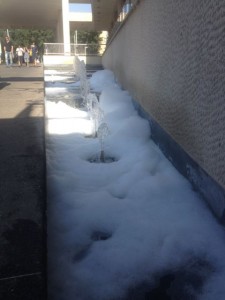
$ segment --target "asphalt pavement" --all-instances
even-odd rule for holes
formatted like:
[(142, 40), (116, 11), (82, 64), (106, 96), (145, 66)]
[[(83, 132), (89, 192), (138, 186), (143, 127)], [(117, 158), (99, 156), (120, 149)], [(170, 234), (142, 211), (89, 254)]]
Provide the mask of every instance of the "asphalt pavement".
[(28, 300), (42, 300), (46, 299), (46, 210), (46, 187), (45, 164), (45, 133), (44, 110), (44, 86), (42, 65), (26, 67), (14, 65), (10, 68), (0, 64), (0, 299), (9, 300), (19, 299)]

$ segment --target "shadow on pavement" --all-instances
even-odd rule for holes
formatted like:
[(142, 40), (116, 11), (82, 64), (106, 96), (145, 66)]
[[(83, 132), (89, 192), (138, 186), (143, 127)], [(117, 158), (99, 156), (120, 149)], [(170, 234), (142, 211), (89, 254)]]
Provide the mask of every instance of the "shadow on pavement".
[[(43, 107), (42, 77), (37, 72), (38, 78), (33, 72), (31, 77), (22, 77), (17, 76), (11, 77), (7, 73), (5, 78), (0, 78), (1, 117), (0, 120), (0, 299), (9, 300), (47, 300), (46, 256), (47, 251), (46, 236), (46, 204), (45, 135)], [(13, 86), (13, 81), (19, 81), (20, 94), (18, 94), (18, 88)], [(35, 83), (35, 85), (31, 82), (40, 82), (40, 86)], [(15, 70), (6, 70), (12, 72)], [(36, 113), (37, 106), (39, 107)]]
[(39, 81), (44, 81), (43, 77), (35, 77), (37, 78), (31, 77), (3, 77), (5, 78), (0, 78), (1, 81), (4, 82), (10, 81), (13, 82), (18, 81), (16, 82), (21, 81), (30, 81), (34, 82)]

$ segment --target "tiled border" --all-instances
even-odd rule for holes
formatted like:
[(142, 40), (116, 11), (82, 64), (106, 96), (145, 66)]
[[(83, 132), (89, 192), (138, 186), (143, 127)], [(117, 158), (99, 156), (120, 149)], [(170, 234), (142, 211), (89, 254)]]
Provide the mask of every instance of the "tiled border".
[(212, 178), (180, 147), (166, 131), (162, 129), (158, 123), (135, 101), (133, 103), (140, 116), (148, 120), (151, 130), (151, 138), (157, 145), (161, 150), (166, 157), (174, 166), (179, 172), (191, 182), (193, 189), (199, 193), (209, 206), (214, 214), (223, 225), (225, 225), (225, 190)]

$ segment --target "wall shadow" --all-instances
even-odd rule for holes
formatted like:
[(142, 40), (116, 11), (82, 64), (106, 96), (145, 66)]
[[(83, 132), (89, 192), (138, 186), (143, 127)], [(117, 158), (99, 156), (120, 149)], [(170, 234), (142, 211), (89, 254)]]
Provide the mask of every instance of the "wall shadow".
[(0, 82), (0, 90), (1, 90), (10, 85), (10, 83), (6, 81), (7, 82)]
[(35, 82), (39, 81), (43, 82), (44, 80), (44, 78), (42, 77), (3, 77), (5, 78), (0, 77), (1, 82), (17, 82), (22, 81)]
[(46, 262), (47, 258), (46, 227), (46, 170), (44, 117), (30, 117), (31, 113), (35, 105), (43, 105), (37, 101), (30, 104), (14, 118), (10, 119), (0, 119), (0, 209), (1, 215), (0, 238), (0, 255), (1, 259), (0, 264), (0, 298), (5, 300), (18, 299), (29, 300), (31, 299), (36, 300), (47, 299), (47, 287)]

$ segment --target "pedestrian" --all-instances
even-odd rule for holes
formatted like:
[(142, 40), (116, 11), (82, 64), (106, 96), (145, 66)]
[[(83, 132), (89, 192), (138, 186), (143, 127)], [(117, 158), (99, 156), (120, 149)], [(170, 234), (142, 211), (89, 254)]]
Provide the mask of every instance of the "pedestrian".
[(29, 63), (30, 62), (31, 64), (32, 60), (32, 49), (30, 48), (28, 48), (30, 59)]
[(32, 61), (34, 66), (36, 66), (37, 62), (37, 57), (38, 49), (34, 42), (33, 42), (31, 46), (32, 54)]
[(23, 59), (24, 49), (19, 45), (17, 49), (16, 48), (16, 52), (18, 60), (18, 65), (21, 67), (23, 63)]
[(6, 65), (8, 68), (8, 66), (12, 67), (13, 63), (13, 45), (11, 41), (10, 40), (9, 36), (6, 36), (5, 38), (5, 42), (4, 46), (5, 56)]
[(27, 67), (29, 67), (29, 63), (30, 59), (29, 50), (26, 46), (24, 52), (24, 60)]
[(1, 65), (2, 57), (2, 51), (1, 38), (0, 40), (0, 63)]

